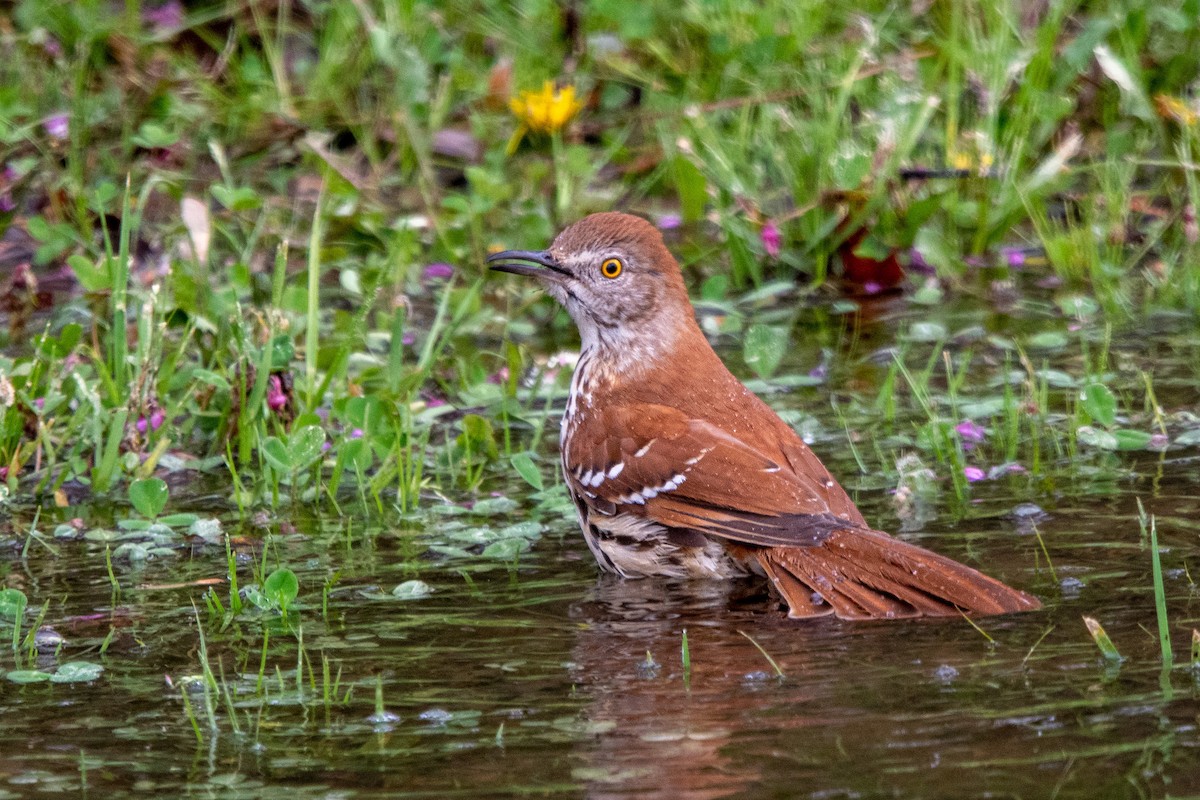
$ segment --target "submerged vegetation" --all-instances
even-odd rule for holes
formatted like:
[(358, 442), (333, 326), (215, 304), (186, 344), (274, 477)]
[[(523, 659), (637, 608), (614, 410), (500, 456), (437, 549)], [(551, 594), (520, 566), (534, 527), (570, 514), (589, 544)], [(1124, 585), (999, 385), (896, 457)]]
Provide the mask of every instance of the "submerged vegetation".
[[(356, 748), (439, 758), (467, 742), (516, 749), (589, 740), (631, 719), (585, 707), (596, 647), (567, 623), (540, 640), (545, 617), (601, 619), (585, 631), (626, 632), (603, 588), (578, 612), (586, 572), (553, 549), (550, 533), (574, 534), (573, 511), (556, 477), (556, 423), (577, 342), (570, 320), (526, 283), (486, 274), (490, 251), (541, 247), (565, 224), (598, 209), (649, 217), (681, 258), (705, 331), (746, 382), (806, 438), (881, 527), (913, 534), (958, 528), (969, 559), (996, 525), (1018, 534), (1009, 574), (1029, 573), (1019, 583), (1069, 607), (1059, 620), (972, 631), (921, 706), (936, 715), (957, 689), (978, 701), (1004, 684), (966, 740), (989, 736), (992, 716), (1035, 736), (1050, 730), (1056, 702), (1082, 708), (1155, 707), (1144, 729), (1109, 752), (1063, 744), (1065, 769), (1036, 791), (1020, 787), (1018, 742), (986, 755), (957, 751), (955, 765), (1010, 775), (1012, 789), (1042, 795), (1111, 753), (1130, 754), (1111, 785), (1186, 785), (1188, 733), (1173, 698), (1196, 694), (1196, 513), (1192, 488), (1200, 479), (1200, 3), (499, 3), (251, 0), (248, 2), (21, 0), (0, 13), (0, 672), (10, 684), (112, 683), (150, 708), (145, 717), (208, 749), (209, 780), (219, 773), (217, 744), (232, 737), (247, 754), (281, 738), (348, 735)], [(715, 680), (770, 666), (737, 691), (757, 696), (845, 667), (817, 656), (812, 664), (792, 650), (797, 630), (750, 627), (721, 601), (684, 591), (651, 597), (684, 620), (671, 628), (641, 628), (628, 660), (634, 700), (666, 681), (700, 705)], [(562, 773), (538, 763), (537, 791), (615, 780), (646, 766), (609, 764), (602, 757)], [(529, 710), (459, 674), (529, 675)], [(1059, 674), (1100, 654), (1082, 702)], [(105, 770), (81, 749), (69, 779), (85, 791)], [(680, 737), (741, 728), (715, 711)], [(0, 695), (6, 728), (32, 695)], [(1049, 682), (1037, 701), (1019, 693), (1021, 680)], [(848, 644), (856, 668), (873, 652), (861, 640)], [(866, 704), (895, 721), (909, 710)]]

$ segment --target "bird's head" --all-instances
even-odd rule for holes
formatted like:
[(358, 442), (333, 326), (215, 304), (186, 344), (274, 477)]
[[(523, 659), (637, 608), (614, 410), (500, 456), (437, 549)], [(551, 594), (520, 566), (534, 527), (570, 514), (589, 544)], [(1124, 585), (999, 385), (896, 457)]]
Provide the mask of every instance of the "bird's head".
[(498, 271), (535, 277), (566, 308), (579, 328), (584, 349), (644, 349), (648, 346), (668, 345), (678, 331), (694, 327), (694, 318), (678, 263), (667, 249), (658, 230), (643, 218), (621, 213), (611, 212), (590, 215), (562, 231), (546, 251), (503, 251), (487, 257), (488, 262)]

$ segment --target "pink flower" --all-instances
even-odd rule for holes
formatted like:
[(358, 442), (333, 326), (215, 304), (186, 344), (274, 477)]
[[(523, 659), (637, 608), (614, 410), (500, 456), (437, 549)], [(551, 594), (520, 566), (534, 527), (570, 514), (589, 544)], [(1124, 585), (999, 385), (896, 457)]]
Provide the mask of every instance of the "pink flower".
[(414, 344), (416, 340), (415, 333), (408, 331), (402, 335), (401, 343), (406, 346), (410, 346)]
[(353, 439), (358, 439), (363, 437), (364, 433), (361, 428), (354, 428), (349, 431), (348, 438)]
[(1024, 251), (1019, 248), (1011, 247), (1001, 248), (1001, 253), (1004, 257), (1007, 264), (1010, 268), (1022, 267), (1025, 263), (1026, 257)]
[(963, 473), (969, 482), (974, 482), (985, 479), (986, 475), (983, 470), (977, 467), (969, 466), (964, 468)]
[(973, 444), (982, 442), (986, 437), (986, 431), (980, 426), (969, 419), (959, 423), (954, 429), (962, 441), (965, 443)]
[(147, 8), (142, 11), (143, 21), (158, 33), (174, 30), (182, 27), (184, 22), (184, 8), (179, 0), (170, 0), (165, 3), (154, 8)]
[(768, 256), (775, 259), (780, 254), (782, 245), (782, 238), (780, 230), (773, 221), (768, 221), (762, 228), (760, 234), (761, 241)]
[(922, 274), (931, 275), (936, 274), (936, 268), (929, 264), (922, 254), (916, 248), (912, 248), (909, 252), (909, 267), (911, 271), (918, 272)]
[(145, 416), (138, 418), (135, 424), (135, 427), (138, 433), (142, 435), (146, 434), (148, 430), (148, 422)]
[(165, 421), (165, 412), (159, 408), (155, 408), (149, 418), (149, 423), (151, 430), (157, 430), (162, 426)]
[(672, 230), (678, 228), (683, 223), (681, 218), (678, 214), (668, 213), (659, 216), (657, 219), (657, 227), (661, 230)]
[(451, 264), (439, 262), (427, 265), (424, 270), (422, 276), (423, 281), (428, 281), (438, 279), (449, 279), (453, 274), (454, 270)]
[(65, 113), (57, 113), (48, 117), (43, 120), (43, 127), (47, 134), (52, 138), (58, 140), (65, 140), (69, 135), (69, 116)]
[(288, 402), (287, 396), (283, 390), (281, 378), (277, 375), (272, 374), (269, 378), (266, 400), (269, 408), (273, 411), (278, 411), (284, 408)]

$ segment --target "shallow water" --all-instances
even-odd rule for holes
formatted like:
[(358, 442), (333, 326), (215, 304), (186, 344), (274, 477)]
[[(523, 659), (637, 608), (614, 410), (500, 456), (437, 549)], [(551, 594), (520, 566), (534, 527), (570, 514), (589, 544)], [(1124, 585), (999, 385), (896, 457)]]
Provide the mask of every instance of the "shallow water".
[[(537, 505), (504, 477), (489, 488), (521, 498), (517, 507), (444, 515), (433, 496), (415, 519), (369, 514), (348, 503), (343, 517), (282, 510), (276, 518), (241, 521), (220, 495), (175, 497), (170, 508), (221, 517), (235, 542), (244, 587), (269, 540), (267, 563), (291, 567), (302, 580), (295, 626), (289, 631), (275, 615), (245, 616), (224, 627), (206, 612), (200, 580), (226, 577), (226, 549), (194, 540), (173, 545), (176, 557), (113, 564), (120, 594), (111, 589), (103, 541), (82, 538), (26, 542), (32, 509), (14, 509), (0, 554), (5, 584), (29, 595), (28, 626), (46, 603), (44, 622), (67, 639), (59, 653), (39, 656), (38, 669), (80, 659), (104, 665), (93, 683), (0, 684), (0, 798), (49, 796), (374, 797), (512, 796), (623, 797), (1152, 797), (1200, 794), (1200, 688), (1188, 662), (1191, 630), (1200, 626), (1195, 579), (1200, 573), (1200, 450), (1180, 446), (1166, 451), (1057, 457), (1041, 473), (973, 483), (969, 501), (959, 502), (944, 488), (907, 537), (1040, 595), (1045, 610), (1003, 618), (867, 623), (788, 620), (754, 583), (730, 586), (598, 578), (564, 503)], [(822, 346), (834, 352), (826, 385), (770, 395), (777, 408), (802, 412), (815, 448), (855, 492), (868, 519), (894, 531), (902, 526), (886, 489), (896, 481), (873, 474), (872, 435), (887, 433), (868, 406), (888, 363), (871, 352), (928, 311), (893, 304), (876, 323), (852, 329), (801, 326), (784, 374), (804, 373), (820, 362)], [(1176, 321), (1151, 334), (1116, 338), (1113, 359), (1132, 359), (1153, 373), (1160, 404), (1171, 409), (1195, 409), (1196, 344)], [(1176, 665), (1162, 671), (1148, 549), (1139, 528), (1137, 497), (1157, 519)], [(516, 561), (466, 557), (455, 551), (534, 515), (545, 530)], [(85, 504), (60, 512), (44, 508), (37, 529), (48, 534), (61, 519), (82, 518), (90, 530), (125, 511)], [(1006, 318), (960, 306), (938, 312), (949, 333), (977, 324), (1005, 336)], [(1099, 617), (1126, 661), (1107, 665), (1084, 629), (1082, 615)], [(1069, 345), (1037, 359), (1078, 377), (1080, 354)], [(210, 724), (202, 681), (201, 633), (217, 683)], [(433, 587), (424, 599), (397, 600), (390, 590), (414, 578)], [(845, 426), (859, 432), (865, 475), (845, 447)], [(973, 377), (967, 385), (982, 387), (1003, 364), (995, 357)], [(1045, 513), (1013, 512), (1032, 501)], [(17, 666), (6, 646), (0, 667)], [(376, 686), (388, 715), (376, 715)], [(686, 629), (690, 670), (681, 656)], [(186, 693), (200, 732), (189, 722)]]

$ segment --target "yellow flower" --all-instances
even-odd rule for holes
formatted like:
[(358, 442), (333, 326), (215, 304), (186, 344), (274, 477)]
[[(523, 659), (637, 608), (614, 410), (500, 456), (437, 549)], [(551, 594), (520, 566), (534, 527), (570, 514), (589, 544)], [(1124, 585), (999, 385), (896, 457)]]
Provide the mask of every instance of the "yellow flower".
[(963, 136), (959, 143), (948, 148), (947, 161), (951, 167), (957, 170), (964, 170), (976, 172), (981, 175), (986, 175), (994, 163), (994, 158), (985, 138), (977, 132), (974, 136)]
[(1161, 118), (1170, 120), (1183, 127), (1194, 125), (1200, 120), (1200, 114), (1183, 99), (1165, 94), (1156, 94), (1154, 98), (1156, 109)]
[(551, 134), (562, 130), (573, 117), (583, 108), (583, 104), (576, 99), (575, 87), (570, 85), (557, 90), (551, 81), (546, 81), (539, 91), (523, 91), (516, 97), (510, 99), (510, 108), (521, 124), (509, 145), (510, 153), (527, 131), (541, 134)]

